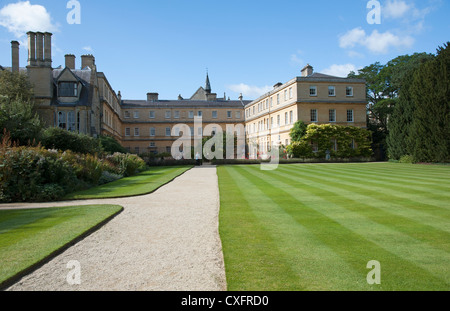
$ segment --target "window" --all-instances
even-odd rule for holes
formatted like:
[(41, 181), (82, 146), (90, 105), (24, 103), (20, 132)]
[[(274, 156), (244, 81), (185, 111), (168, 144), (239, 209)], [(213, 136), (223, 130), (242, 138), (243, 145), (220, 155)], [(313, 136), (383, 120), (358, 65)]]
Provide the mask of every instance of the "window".
[(218, 112), (216, 111), (212, 111), (212, 117), (213, 119), (217, 119), (218, 117)]
[(277, 94), (277, 105), (281, 104), (280, 103), (280, 94)]
[(273, 99), (271, 96), (270, 101), (270, 106), (272, 109), (273, 105)]
[(139, 113), (140, 112), (136, 111), (134, 113), (134, 118), (137, 119), (139, 118)]
[(272, 118), (271, 116), (271, 120), (270, 123), (272, 128), (274, 128), (273, 116)]
[(227, 111), (227, 118), (230, 119), (232, 118), (232, 111)]
[(176, 127), (174, 129), (174, 136), (178, 137), (179, 135), (180, 137), (180, 128)]
[(60, 82), (59, 85), (58, 90), (60, 98), (61, 97), (77, 97), (78, 95), (78, 84), (74, 82)]
[(189, 111), (189, 118), (192, 119), (194, 118), (194, 112), (193, 111)]
[(179, 119), (180, 117), (180, 111), (174, 111), (174, 117), (175, 119)]
[(129, 137), (130, 135), (131, 137), (131, 128), (126, 128), (125, 131), (125, 136)]
[(58, 115), (58, 127), (64, 129), (68, 128), (67, 127), (66, 113), (64, 112), (59, 112)]
[(293, 117), (294, 119), (293, 112), (294, 111), (290, 111), (290, 124), (293, 124), (294, 122)]
[(317, 87), (315, 86), (310, 86), (310, 96), (317, 96)]
[(140, 136), (140, 129), (139, 128), (135, 128), (134, 131), (134, 136)]
[(150, 128), (150, 135), (151, 137), (155, 137), (156, 135), (156, 129), (154, 128)]
[(352, 110), (347, 110), (347, 122), (354, 122), (354, 111)]
[(203, 136), (203, 128), (199, 127), (197, 132), (198, 136)]
[(154, 119), (155, 119), (155, 111), (150, 111), (149, 116), (149, 118)]
[(166, 111), (165, 113), (165, 117), (166, 119), (170, 119), (171, 117), (171, 111)]
[(348, 97), (352, 97), (353, 95), (353, 87), (346, 87), (346, 96)]
[(172, 150), (170, 149), (172, 149), (171, 146), (167, 146), (166, 149), (166, 153), (171, 153)]
[(152, 148), (156, 147), (156, 143), (154, 142), (150, 142), (150, 147)]
[(318, 120), (317, 109), (312, 109), (311, 112), (311, 122), (318, 122)]
[(197, 115), (199, 116), (197, 117), (202, 117), (203, 113), (202, 115), (202, 111), (198, 111)]
[(336, 122), (336, 110), (334, 109), (330, 109), (329, 112), (329, 122)]
[(288, 99), (288, 94), (286, 89), (284, 92), (284, 100), (287, 101)]
[(171, 135), (171, 128), (170, 127), (166, 127), (165, 134), (165, 136), (170, 137)]
[(281, 125), (281, 117), (279, 114), (277, 117), (277, 126), (280, 127)]
[(255, 112), (255, 106), (253, 106), (253, 110), (252, 113), (254, 116)]
[(71, 111), (69, 112), (68, 113), (68, 130), (74, 132), (76, 131), (76, 127), (75, 112)]
[(289, 88), (289, 98), (292, 99), (293, 97), (293, 92), (292, 88)]
[(139, 154), (140, 152), (140, 148), (139, 147), (135, 147), (135, 154)]
[(129, 118), (131, 118), (131, 115), (129, 111), (125, 111), (124, 113), (124, 117), (128, 119)]
[(241, 113), (242, 112), (238, 111), (236, 113), (236, 119), (241, 119)]
[(289, 124), (288, 113), (287, 111), (285, 114), (285, 125)]
[(329, 96), (336, 96), (335, 89), (335, 87), (333, 86), (329, 86), (328, 88), (328, 92)]

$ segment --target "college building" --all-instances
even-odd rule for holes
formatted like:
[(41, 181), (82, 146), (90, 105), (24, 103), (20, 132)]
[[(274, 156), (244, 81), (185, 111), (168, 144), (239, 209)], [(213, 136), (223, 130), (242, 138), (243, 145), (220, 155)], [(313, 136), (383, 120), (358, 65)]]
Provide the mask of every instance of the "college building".
[[(57, 68), (52, 68), (51, 33), (28, 32), (28, 58), (26, 67), (19, 67), (19, 42), (11, 41), (12, 67), (0, 67), (0, 70), (26, 73), (33, 87), (39, 114), (46, 125), (94, 136), (105, 135), (114, 137), (130, 152), (139, 154), (146, 153), (170, 153), (173, 143), (188, 131), (191, 136), (212, 136), (219, 128), (225, 133), (228, 126), (233, 126), (236, 135), (245, 135), (248, 157), (254, 158), (269, 151), (272, 146), (290, 145), (290, 131), (296, 121), (301, 120), (307, 123), (348, 125), (366, 128), (366, 85), (364, 80), (358, 79), (340, 78), (314, 72), (312, 66), (308, 65), (301, 70), (301, 75), (285, 83), (277, 83), (271, 91), (252, 101), (243, 99), (242, 95), (236, 100), (225, 97), (218, 97), (212, 90), (208, 73), (204, 87), (200, 87), (190, 98), (185, 99), (181, 95), (175, 100), (160, 99), (158, 93), (148, 93), (144, 100), (127, 100), (122, 98), (120, 91), (116, 93), (108, 81), (104, 73), (97, 71), (94, 55), (81, 55), (81, 67), (76, 68), (76, 56), (71, 54), (65, 55), (65, 65)], [(197, 123), (201, 117), (202, 124)]]

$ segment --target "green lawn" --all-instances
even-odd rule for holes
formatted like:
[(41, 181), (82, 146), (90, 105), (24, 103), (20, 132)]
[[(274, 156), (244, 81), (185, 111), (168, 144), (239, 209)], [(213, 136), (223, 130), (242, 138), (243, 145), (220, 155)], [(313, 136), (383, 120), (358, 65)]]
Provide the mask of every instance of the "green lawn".
[(135, 176), (125, 178), (97, 187), (82, 191), (72, 193), (67, 195), (64, 199), (67, 200), (92, 199), (115, 198), (141, 195), (148, 194), (171, 181), (193, 167), (189, 166), (177, 166), (175, 167), (151, 167), (150, 169)]
[[(282, 165), (275, 171), (261, 171), (259, 166), (222, 166), (218, 168), (221, 203), (220, 222), (220, 233), (223, 245), (228, 286), (228, 290), (265, 290), (269, 291), (286, 290), (364, 290), (450, 290), (450, 166), (435, 166), (388, 163), (367, 163), (363, 164), (316, 164)], [(375, 259), (381, 263), (381, 285), (369, 285), (366, 280), (368, 272), (367, 263)]]
[(12, 210), (0, 211), (0, 288), (2, 283), (41, 261), (91, 230), (109, 218), (120, 212), (123, 208), (119, 206), (107, 205), (97, 205), (93, 206), (80, 206), (42, 209)]

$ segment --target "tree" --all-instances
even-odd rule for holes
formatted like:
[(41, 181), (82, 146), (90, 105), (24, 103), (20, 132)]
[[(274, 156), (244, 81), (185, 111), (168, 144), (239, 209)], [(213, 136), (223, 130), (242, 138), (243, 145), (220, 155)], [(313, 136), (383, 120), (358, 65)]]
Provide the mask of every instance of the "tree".
[(12, 73), (8, 71), (0, 71), (0, 138), (4, 133), (5, 128), (10, 135), (11, 140), (19, 144), (29, 144), (38, 139), (42, 128), (42, 124), (36, 112), (36, 108), (33, 99), (33, 91), (26, 75), (18, 73)]
[(306, 133), (307, 129), (307, 125), (302, 121), (300, 120), (296, 122), (290, 132), (291, 141), (294, 142), (299, 142), (303, 137)]
[(439, 47), (437, 51), (437, 55), (435, 59), (424, 64), (415, 72), (411, 86), (411, 97), (412, 101), (415, 106), (413, 118), (413, 121), (410, 127), (410, 144), (409, 148), (415, 162), (448, 162), (450, 159), (450, 48), (448, 43), (443, 47)]

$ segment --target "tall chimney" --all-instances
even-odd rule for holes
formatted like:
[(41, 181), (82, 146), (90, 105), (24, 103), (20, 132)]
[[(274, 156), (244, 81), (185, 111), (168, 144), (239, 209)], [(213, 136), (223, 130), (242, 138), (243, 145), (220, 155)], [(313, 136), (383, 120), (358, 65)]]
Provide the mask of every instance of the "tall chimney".
[(28, 37), (28, 66), (36, 66), (36, 33), (32, 32), (29, 32), (27, 33)]
[(47, 67), (51, 67), (52, 63), (52, 52), (51, 48), (52, 40), (52, 34), (48, 32), (45, 32), (44, 35), (44, 65)]
[(151, 102), (155, 102), (159, 100), (159, 94), (157, 93), (147, 93), (147, 101)]
[(14, 73), (18, 73), (19, 71), (19, 42), (15, 41), (12, 41), (11, 43), (12, 55), (12, 72)]
[(75, 62), (76, 56), (71, 54), (67, 54), (66, 56), (65, 54), (65, 67), (67, 67), (72, 70), (75, 70)]
[(95, 57), (92, 55), (83, 55), (81, 56), (82, 60), (82, 69), (89, 67), (93, 70), (95, 69)]
[(44, 33), (40, 32), (37, 32), (36, 35), (36, 53), (37, 65), (39, 66), (43, 66), (44, 64)]

